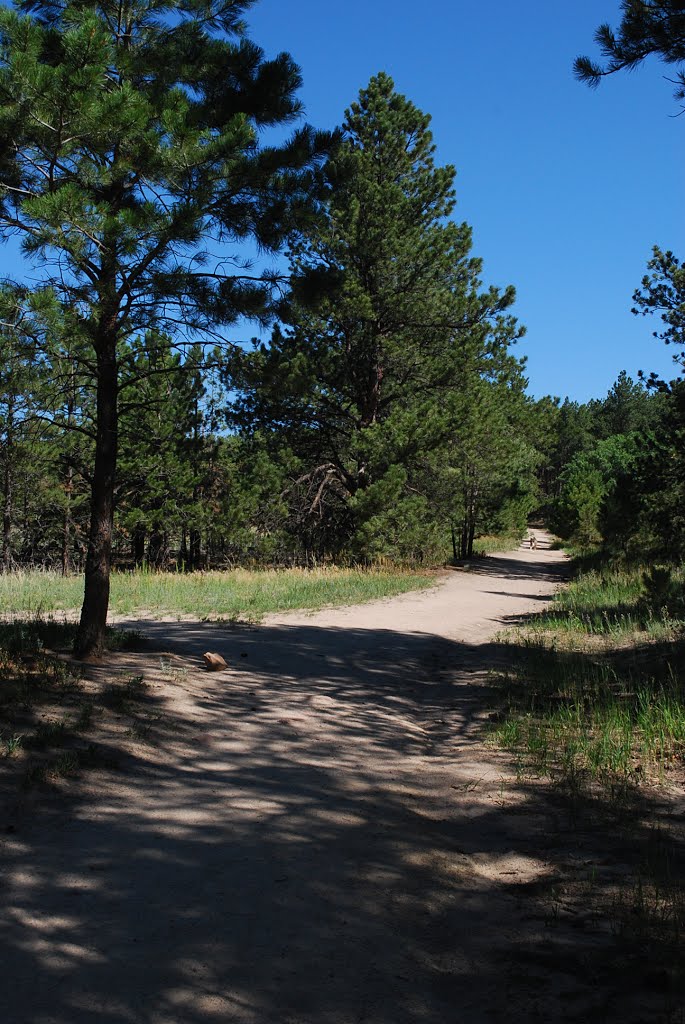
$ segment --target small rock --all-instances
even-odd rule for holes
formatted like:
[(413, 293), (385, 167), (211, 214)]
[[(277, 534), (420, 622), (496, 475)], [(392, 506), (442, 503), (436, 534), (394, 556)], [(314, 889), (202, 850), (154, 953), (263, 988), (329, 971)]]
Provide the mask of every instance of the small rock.
[(221, 671), (227, 669), (228, 667), (227, 663), (221, 655), (211, 652), (207, 652), (203, 656), (206, 669), (210, 671)]

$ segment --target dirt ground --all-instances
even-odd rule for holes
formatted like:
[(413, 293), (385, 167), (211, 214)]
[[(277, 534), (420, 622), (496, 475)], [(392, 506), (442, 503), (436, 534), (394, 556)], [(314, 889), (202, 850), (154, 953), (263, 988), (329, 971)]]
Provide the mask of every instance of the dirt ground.
[[(113, 656), (91, 675), (142, 673), (149, 684), (150, 734), (136, 740), (110, 726), (111, 765), (8, 806), (0, 826), (0, 964), (0, 1019), (6, 1024), (466, 1024), (512, 1021), (657, 1021), (671, 1013), (658, 978), (626, 986), (634, 961), (616, 967), (615, 936), (583, 912), (583, 898), (564, 902), (561, 883), (575, 863), (599, 871), (616, 870), (621, 855), (597, 849), (547, 787), (518, 778), (509, 758), (485, 743), (480, 729), (488, 713), (488, 673), (504, 656), (493, 635), (541, 608), (565, 576), (564, 558), (539, 530), (540, 544), (449, 573), (434, 589), (357, 607), (273, 616), (256, 626), (147, 621), (136, 624), (150, 639), (143, 653)], [(207, 649), (224, 655), (230, 667), (223, 673), (206, 673), (200, 659)]]

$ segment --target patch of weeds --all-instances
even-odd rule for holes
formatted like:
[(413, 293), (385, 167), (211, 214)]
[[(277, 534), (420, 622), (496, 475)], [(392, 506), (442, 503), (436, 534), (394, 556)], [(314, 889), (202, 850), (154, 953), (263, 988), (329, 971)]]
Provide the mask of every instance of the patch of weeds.
[(115, 651), (136, 651), (141, 649), (147, 643), (147, 639), (141, 631), (133, 629), (126, 630), (115, 627), (111, 627), (107, 629), (106, 642), (106, 646), (108, 650)]
[(130, 678), (122, 685), (112, 684), (105, 693), (104, 698), (105, 704), (112, 710), (121, 712), (126, 711), (131, 702), (142, 699), (146, 690), (148, 685), (144, 680), (143, 675), (137, 675)]
[(24, 745), (24, 737), (20, 734), (15, 734), (4, 741), (5, 755), (7, 757), (11, 757), (18, 753)]
[(653, 639), (674, 639), (685, 629), (685, 571), (682, 566), (656, 565), (645, 569), (644, 565), (613, 562), (596, 553), (591, 560), (575, 561), (576, 576), (567, 587), (557, 595), (551, 608), (536, 617), (536, 626), (541, 629), (583, 635), (607, 636), (618, 639), (629, 639), (643, 632)]
[(150, 723), (144, 722), (134, 722), (128, 730), (127, 729), (126, 735), (135, 740), (140, 741), (147, 741), (151, 738), (152, 727)]
[(68, 650), (72, 647), (77, 628), (76, 624), (56, 620), (51, 617), (46, 618), (39, 614), (35, 614), (31, 617), (0, 623), (0, 647), (14, 655), (38, 655), (44, 652), (47, 648)]
[(639, 951), (640, 972), (644, 982), (662, 992), (667, 1000), (682, 1007), (682, 1001), (685, 996), (685, 966), (682, 956), (682, 943), (685, 932), (685, 889), (683, 885), (683, 863), (672, 837), (655, 827), (651, 833), (636, 874), (627, 880), (613, 896), (607, 909), (614, 933), (618, 939)]
[(51, 747), (59, 746), (64, 743), (67, 736), (67, 722), (63, 719), (38, 724), (35, 733), (31, 736), (25, 738), (24, 743), (25, 747), (37, 750), (41, 750)]
[(149, 686), (144, 680), (143, 674), (141, 674), (129, 678), (124, 685), (124, 687), (130, 699), (140, 699)]
[(159, 663), (160, 669), (172, 683), (181, 684), (187, 680), (189, 672), (187, 667), (183, 666), (178, 666), (169, 658), (160, 658)]
[(9, 654), (14, 656), (41, 653), (44, 649), (45, 645), (36, 622), (24, 622), (0, 623), (0, 644)]
[(78, 712), (74, 720), (73, 725), (74, 731), (81, 732), (87, 731), (91, 727), (94, 710), (94, 705), (90, 702), (84, 701), (79, 705)]
[(515, 662), (510, 672), (500, 677), (500, 691), (503, 707), (489, 727), (494, 740), (524, 760), (532, 772), (562, 781), (568, 789), (578, 792), (589, 784), (598, 785), (613, 798), (620, 799), (626, 789), (644, 781), (663, 783), (669, 771), (682, 765), (685, 758), (685, 674), (678, 651), (668, 648), (668, 662), (662, 652), (652, 652), (649, 647), (641, 660), (614, 657), (610, 651), (599, 654), (594, 650), (558, 650), (543, 639), (527, 639), (511, 654)]
[(117, 769), (119, 765), (117, 759), (98, 749), (95, 744), (91, 743), (86, 747), (61, 751), (59, 755), (50, 760), (33, 759), (27, 764), (23, 779), (23, 786), (27, 788), (44, 784), (57, 778), (74, 776), (83, 770), (91, 770), (104, 768)]
[(52, 686), (65, 693), (70, 692), (79, 692), (83, 687), (83, 681), (81, 677), (80, 670), (75, 671), (73, 667), (57, 659), (51, 659), (44, 663), (44, 673)]
[(78, 753), (74, 751), (65, 751), (60, 755), (46, 767), (46, 774), (59, 777), (66, 777), (75, 775), (81, 766), (80, 759)]

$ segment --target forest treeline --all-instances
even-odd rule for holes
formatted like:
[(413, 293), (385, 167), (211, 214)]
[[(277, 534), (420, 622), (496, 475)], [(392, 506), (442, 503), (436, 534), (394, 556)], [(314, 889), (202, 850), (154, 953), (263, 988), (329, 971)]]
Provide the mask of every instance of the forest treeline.
[[(486, 533), (522, 533), (531, 515), (544, 518), (558, 535), (587, 545), (604, 539), (619, 550), (636, 543), (683, 550), (683, 388), (678, 382), (648, 387), (622, 372), (606, 397), (585, 403), (526, 395), (525, 363), (513, 351), (524, 330), (509, 313), (514, 290), (482, 289), (479, 262), (470, 252), (470, 228), (447, 219), (454, 208), (454, 169), (434, 167), (429, 121), (380, 74), (347, 114), (340, 144), (325, 169), (331, 190), (313, 227), (292, 241), (289, 293), (270, 339), (247, 346), (194, 343), (153, 332), (123, 340), (118, 349), (119, 441), (114, 520), (114, 560), (122, 567), (195, 569), (240, 564), (309, 564), (383, 559), (429, 564), (472, 555), (476, 537)], [(6, 320), (1, 333), (0, 466), (2, 477), (2, 567), (39, 566), (82, 572), (87, 550), (96, 430), (96, 383), (87, 352), (73, 344), (67, 314), (43, 295), (44, 309), (35, 309), (36, 295), (6, 285), (3, 300)]]
[[(584, 403), (526, 397), (520, 364), (514, 362), (516, 387), (477, 378), (480, 394), (450, 394), (463, 403), (464, 417), (450, 421), (449, 429), (430, 450), (417, 432), (445, 414), (444, 397), (423, 400), (411, 429), (399, 437), (381, 428), (369, 470), (370, 482), (359, 498), (340, 476), (360, 469), (357, 460), (336, 462), (324, 424), (293, 411), (291, 425), (284, 422), (287, 408), (303, 400), (289, 391), (284, 369), (270, 382), (276, 393), (237, 389), (238, 379), (255, 382), (266, 361), (285, 359), (281, 349), (263, 345), (241, 356), (234, 372), (218, 352), (211, 370), (199, 350), (190, 348), (183, 359), (163, 345), (128, 357), (137, 379), (124, 390), (131, 396), (122, 414), (114, 532), (115, 563), (122, 568), (193, 569), (239, 565), (295, 565), (378, 560), (431, 564), (468, 555), (482, 533), (521, 533), (532, 516), (542, 519), (560, 536), (585, 546), (603, 541), (616, 552), (682, 556), (685, 545), (685, 390), (677, 380), (669, 389), (649, 389), (622, 373), (604, 398)], [(53, 366), (44, 378), (15, 335), (5, 333), (0, 386), (0, 469), (2, 485), (2, 569), (37, 566), (82, 572), (85, 564), (90, 514), (90, 477), (94, 447), (92, 397), (70, 362), (62, 368), (64, 408), (55, 414)], [(412, 418), (409, 402), (397, 409), (397, 419)], [(279, 416), (267, 410), (276, 399), (286, 407)]]
[[(86, 573), (79, 650), (97, 650), (104, 636), (111, 565), (195, 569), (207, 566), (393, 560), (427, 563), (470, 556), (482, 532), (522, 532), (531, 515), (545, 516), (560, 534), (590, 541), (602, 535), (626, 549), (637, 536), (656, 546), (682, 544), (682, 387), (659, 382), (649, 390), (622, 374), (607, 397), (585, 405), (526, 395), (525, 364), (514, 347), (525, 331), (512, 313), (515, 289), (484, 284), (469, 225), (455, 221), (455, 168), (436, 165), (429, 117), (398, 92), (386, 73), (373, 77), (333, 133), (301, 127), (278, 146), (262, 143), (264, 130), (299, 119), (299, 70), (286, 53), (270, 61), (247, 36), (242, 16), (252, 3), (184, 0), (81, 3), (35, 0), (0, 12), (0, 232), (19, 237), (35, 279), (6, 281), (0, 291), (0, 471), (2, 475), (2, 567), (47, 566)], [(682, 334), (682, 267), (671, 253), (657, 250), (637, 301), (638, 311), (661, 314), (676, 343)], [(263, 255), (287, 253), (288, 269), (265, 270), (240, 255), (246, 241)], [(232, 341), (249, 320), (263, 325), (262, 339), (250, 345)]]

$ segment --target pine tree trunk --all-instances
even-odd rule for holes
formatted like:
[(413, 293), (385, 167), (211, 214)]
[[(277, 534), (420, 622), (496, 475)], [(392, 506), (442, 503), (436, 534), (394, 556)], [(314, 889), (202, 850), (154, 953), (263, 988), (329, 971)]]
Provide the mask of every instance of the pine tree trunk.
[(3, 521), (2, 564), (4, 573), (11, 569), (12, 562), (11, 543), (12, 510), (13, 496), (13, 480), (12, 467), (14, 432), (14, 403), (12, 398), (9, 399), (7, 414), (7, 436), (4, 467)]
[(179, 570), (185, 572), (190, 571), (189, 558), (187, 540), (187, 530), (185, 524), (182, 527), (181, 542), (177, 562), (177, 566)]
[(154, 569), (158, 570), (163, 567), (165, 556), (165, 538), (160, 521), (152, 524), (148, 548), (148, 562)]
[(98, 374), (96, 407), (97, 423), (95, 462), (91, 488), (91, 516), (88, 549), (86, 560), (84, 600), (75, 651), (80, 655), (101, 655), (104, 646), (110, 587), (114, 501), (114, 490), (118, 441), (118, 389), (116, 351), (116, 336), (102, 341), (97, 348), (97, 370)]
[(189, 567), (191, 571), (201, 568), (201, 532), (195, 529), (190, 529), (189, 563)]
[(460, 541), (460, 557), (464, 559), (468, 557), (468, 520), (466, 514), (462, 522)]
[(472, 516), (469, 527), (468, 544), (468, 553), (467, 557), (473, 557), (473, 552), (475, 533), (475, 520)]
[(31, 564), (33, 560), (32, 556), (33, 552), (31, 540), (31, 527), (29, 513), (28, 488), (24, 481), (23, 492), (22, 529), (21, 535), (22, 535), (21, 553), (20, 557), (22, 562)]
[[(74, 469), (69, 461), (66, 470), (66, 478), (64, 486), (65, 502), (62, 543), (62, 574), (66, 576), (72, 569), (71, 547), (72, 519), (72, 502)], [(67, 406), (67, 424), (71, 427), (73, 420), (74, 408), (76, 401), (75, 392), (74, 371), (70, 374), (69, 395)]]
[(11, 543), (12, 510), (13, 490), (13, 483), (10, 462), (8, 456), (4, 469), (3, 523), (2, 561), (3, 571), (8, 572), (11, 568), (12, 564)]
[(131, 551), (133, 563), (135, 568), (140, 568), (144, 564), (145, 556), (145, 549), (146, 531), (145, 527), (141, 525), (137, 525), (134, 529), (131, 542)]
[(71, 570), (71, 540), (72, 524), (71, 505), (73, 486), (73, 468), (70, 464), (67, 468), (67, 473), (65, 485), (65, 504), (63, 524), (62, 549), (62, 574), (66, 576)]

